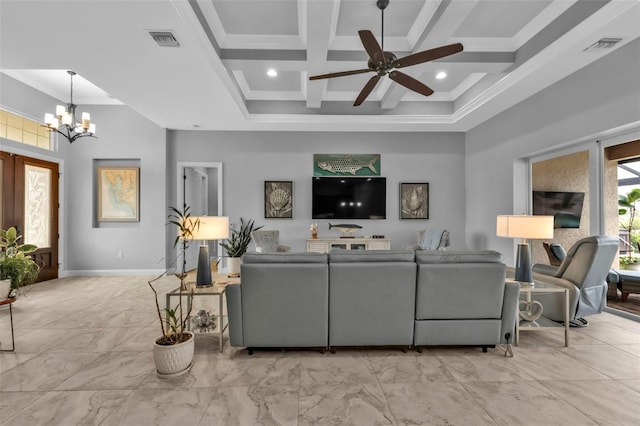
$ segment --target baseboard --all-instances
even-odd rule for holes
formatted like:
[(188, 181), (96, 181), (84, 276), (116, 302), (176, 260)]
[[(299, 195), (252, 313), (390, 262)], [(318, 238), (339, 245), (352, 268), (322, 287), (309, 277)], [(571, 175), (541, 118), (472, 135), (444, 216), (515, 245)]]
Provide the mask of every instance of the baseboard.
[(88, 277), (105, 276), (157, 276), (166, 271), (162, 270), (157, 270), (153, 269), (151, 270), (145, 269), (147, 270), (74, 270), (60, 271), (59, 276), (60, 278), (69, 277), (79, 277), (84, 276)]
[(604, 307), (603, 310), (605, 312), (618, 316), (638, 322), (640, 322), (640, 316), (638, 315), (617, 309), (609, 307)]

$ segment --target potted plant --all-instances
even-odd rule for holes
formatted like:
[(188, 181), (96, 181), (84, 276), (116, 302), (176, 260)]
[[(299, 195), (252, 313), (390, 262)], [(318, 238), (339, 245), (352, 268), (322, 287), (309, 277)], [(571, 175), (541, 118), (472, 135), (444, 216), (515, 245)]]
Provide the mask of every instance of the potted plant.
[(11, 227), (6, 230), (0, 230), (0, 284), (0, 299), (8, 298), (11, 293), (16, 292), (22, 287), (28, 285), (33, 284), (37, 279), (40, 268), (38, 264), (28, 255), (37, 250), (37, 246), (30, 244), (20, 244), (23, 235), (19, 235), (15, 227)]
[[(192, 303), (189, 299), (188, 309), (183, 309), (183, 291), (187, 291), (185, 284), (185, 279), (187, 275), (185, 270), (186, 266), (185, 253), (193, 239), (194, 232), (200, 227), (199, 219), (192, 220), (189, 207), (185, 206), (184, 210), (180, 211), (174, 207), (170, 207), (169, 223), (177, 225), (178, 231), (173, 246), (175, 248), (181, 245), (182, 268), (180, 272), (175, 274), (180, 281), (180, 293), (178, 305), (174, 308), (165, 307), (166, 321), (163, 317), (158, 300), (158, 293), (152, 284), (165, 275), (166, 271), (148, 282), (155, 296), (156, 309), (161, 329), (161, 336), (154, 341), (153, 356), (158, 376), (163, 378), (179, 376), (189, 371), (192, 365), (195, 343), (194, 333), (187, 331), (187, 322), (190, 318)], [(185, 293), (188, 298), (193, 298), (193, 288), (190, 293)]]
[(240, 218), (240, 228), (236, 229), (232, 226), (230, 238), (219, 244), (226, 250), (229, 257), (229, 273), (233, 276), (239, 276), (241, 260), (241, 257), (247, 252), (251, 239), (251, 234), (253, 231), (261, 229), (264, 226), (254, 227), (254, 221), (251, 219), (245, 222), (244, 218)]

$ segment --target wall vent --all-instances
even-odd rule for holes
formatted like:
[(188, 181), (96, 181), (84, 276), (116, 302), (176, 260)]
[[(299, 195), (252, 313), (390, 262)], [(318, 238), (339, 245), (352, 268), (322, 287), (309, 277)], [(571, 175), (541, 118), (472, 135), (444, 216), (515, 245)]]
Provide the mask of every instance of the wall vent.
[(609, 49), (613, 47), (622, 40), (622, 38), (610, 37), (604, 37), (583, 50), (584, 51), (589, 51), (598, 50)]
[(176, 47), (180, 46), (180, 44), (172, 33), (168, 31), (149, 31), (149, 34), (158, 45), (162, 47)]

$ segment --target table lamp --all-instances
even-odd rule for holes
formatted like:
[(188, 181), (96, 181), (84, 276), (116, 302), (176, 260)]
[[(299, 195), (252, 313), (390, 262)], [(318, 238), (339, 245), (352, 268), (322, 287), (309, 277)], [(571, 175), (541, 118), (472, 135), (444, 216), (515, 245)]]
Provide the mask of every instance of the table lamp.
[(525, 239), (549, 239), (553, 238), (554, 223), (554, 216), (532, 215), (526, 215), (501, 215), (497, 216), (497, 236), (512, 238), (522, 238), (522, 240), (518, 245), (515, 268), (515, 280), (520, 282), (529, 283), (533, 283), (532, 274), (532, 268), (530, 247)]
[(200, 216), (196, 217), (191, 217), (193, 221), (199, 220), (199, 226), (193, 233), (193, 240), (203, 240), (199, 248), (196, 282), (196, 287), (207, 287), (212, 285), (211, 266), (210, 261), (208, 240), (214, 240), (227, 239), (229, 236), (229, 218), (218, 216)]

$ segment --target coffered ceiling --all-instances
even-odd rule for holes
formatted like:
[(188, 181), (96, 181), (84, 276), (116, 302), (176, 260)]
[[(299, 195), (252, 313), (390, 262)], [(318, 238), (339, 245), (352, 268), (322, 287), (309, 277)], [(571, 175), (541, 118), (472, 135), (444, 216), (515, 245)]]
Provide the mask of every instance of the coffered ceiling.
[[(68, 68), (95, 86), (91, 98), (78, 86), (74, 95), (77, 103), (124, 103), (162, 127), (174, 129), (275, 130), (335, 130), (466, 131), (640, 36), (640, 3), (636, 0), (391, 0), (384, 14), (384, 37), (382, 41), (381, 14), (374, 0), (152, 0), (122, 1), (100, 0), (71, 1), (0, 0), (0, 71), (59, 99), (68, 102)], [(363, 29), (370, 30), (385, 49), (399, 57), (451, 43), (462, 43), (464, 51), (432, 62), (408, 67), (401, 70), (435, 90), (429, 98), (408, 90), (384, 76), (362, 106), (353, 107), (353, 102), (373, 72), (310, 82), (309, 75), (367, 68), (367, 57), (357, 32)], [(171, 33), (179, 46), (162, 48), (151, 36), (150, 31)], [(274, 78), (266, 74), (270, 68), (278, 73)], [(615, 39), (611, 46), (602, 39)], [(445, 71), (445, 79), (435, 76)]]

